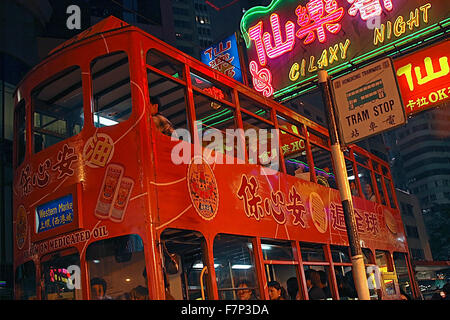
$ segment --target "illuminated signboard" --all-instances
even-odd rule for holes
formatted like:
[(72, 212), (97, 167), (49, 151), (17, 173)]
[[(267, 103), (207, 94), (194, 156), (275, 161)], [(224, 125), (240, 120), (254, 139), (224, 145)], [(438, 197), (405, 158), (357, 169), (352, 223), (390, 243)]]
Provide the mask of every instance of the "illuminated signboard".
[(72, 194), (67, 195), (38, 206), (35, 212), (36, 216), (35, 223), (35, 229), (36, 233), (39, 233), (57, 228), (72, 223), (74, 220), (74, 207), (73, 198)]
[(238, 81), (242, 82), (242, 73), (240, 63), (235, 33), (227, 38), (221, 41), (217, 44), (206, 49), (202, 52), (201, 59), (202, 62), (232, 78)]
[(394, 61), (399, 86), (405, 108), (407, 114), (411, 114), (431, 108), (450, 100), (450, 41), (447, 40), (436, 45), (419, 51)]
[(249, 9), (244, 15), (241, 21), (241, 31), (246, 43), (249, 64), (248, 68), (252, 79), (253, 87), (264, 95), (278, 97), (288, 93), (316, 77), (318, 70), (323, 69), (332, 74), (407, 44), (414, 44), (417, 40), (450, 24), (450, 7), (445, 0), (426, 1), (422, 0), (274, 0), (266, 7), (259, 6)]

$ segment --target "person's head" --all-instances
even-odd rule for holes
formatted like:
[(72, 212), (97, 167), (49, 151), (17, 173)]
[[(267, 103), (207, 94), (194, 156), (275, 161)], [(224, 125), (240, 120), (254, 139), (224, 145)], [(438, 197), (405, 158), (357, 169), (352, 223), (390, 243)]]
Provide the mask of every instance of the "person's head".
[(171, 136), (174, 131), (174, 129), (170, 121), (165, 117), (161, 114), (157, 113), (152, 117), (153, 119), (153, 121), (157, 129), (162, 133), (166, 135)]
[(286, 283), (287, 291), (288, 294), (291, 300), (296, 300), (297, 294), (299, 290), (297, 279), (296, 277), (292, 277), (288, 279)]
[(131, 290), (130, 294), (131, 300), (147, 300), (148, 298), (148, 289), (140, 285), (135, 288)]
[(365, 194), (368, 196), (372, 195), (373, 194), (372, 187), (369, 183), (366, 183), (364, 187)]
[(270, 300), (277, 300), (283, 297), (283, 289), (278, 281), (272, 281), (268, 283), (268, 288), (269, 296)]
[(249, 283), (245, 280), (240, 282), (239, 282), (238, 286), (239, 290), (237, 290), (237, 295), (240, 301), (241, 300), (250, 300), (250, 299), (252, 295), (252, 290), (248, 287), (250, 287)]
[(312, 269), (309, 269), (305, 271), (305, 277), (307, 285), (308, 288), (315, 287), (321, 287), (320, 275), (317, 271)]
[(99, 300), (103, 298), (104, 297), (106, 293), (107, 285), (105, 280), (100, 278), (94, 278), (92, 279), (91, 280), (91, 298), (95, 300)]

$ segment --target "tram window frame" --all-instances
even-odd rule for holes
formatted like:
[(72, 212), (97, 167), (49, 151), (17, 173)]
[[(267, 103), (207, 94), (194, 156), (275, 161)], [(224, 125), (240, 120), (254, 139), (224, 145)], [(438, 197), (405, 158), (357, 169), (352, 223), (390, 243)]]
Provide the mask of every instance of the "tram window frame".
[(398, 208), (394, 199), (395, 194), (393, 191), (393, 187), (392, 180), (387, 177), (383, 177), (384, 182), (385, 184), (386, 190), (391, 208), (394, 209), (398, 209)]
[[(202, 233), (196, 230), (192, 230), (177, 228), (166, 228), (161, 233), (159, 237), (159, 245), (162, 255), (164, 267), (166, 287), (166, 300), (169, 296), (176, 300), (192, 300), (202, 298), (201, 278), (202, 274), (204, 278), (203, 282), (205, 286), (202, 290), (206, 300), (210, 297), (210, 288), (209, 279), (202, 271), (204, 267), (208, 265), (206, 249), (206, 239)], [(191, 253), (185, 258), (180, 252), (190, 252), (194, 250), (195, 255)], [(170, 288), (175, 288), (175, 290), (170, 290)]]
[(256, 100), (241, 92), (238, 92), (239, 105), (241, 112), (244, 111), (248, 114), (252, 115), (264, 120), (264, 121), (269, 122), (274, 126), (274, 120), (272, 117), (272, 109), (270, 106), (260, 103)]
[[(323, 146), (310, 142), (310, 147), (311, 153), (313, 160), (314, 165), (314, 169), (316, 173), (316, 183), (336, 190), (338, 189), (336, 180), (336, 176), (332, 157), (331, 152), (329, 149)], [(323, 155), (325, 152), (328, 156), (328, 160), (326, 164), (328, 164), (324, 168), (318, 167), (317, 159), (318, 155), (318, 151)], [(329, 171), (325, 170), (328, 167)]]
[(22, 164), (26, 156), (27, 152), (27, 118), (28, 118), (26, 110), (26, 103), (24, 99), (15, 106), (14, 115), (14, 129), (16, 145), (16, 149), (15, 158), (16, 156), (15, 166), (16, 168)]
[[(204, 148), (213, 149), (222, 153), (239, 158), (244, 160), (244, 152), (240, 147), (240, 135), (230, 135), (228, 130), (232, 130), (234, 134), (238, 128), (236, 118), (237, 112), (235, 108), (220, 100), (215, 99), (199, 90), (193, 90), (193, 96), (196, 128), (198, 135), (202, 137), (203, 146)], [(215, 119), (218, 117), (222, 118), (211, 124), (222, 124), (219, 126), (212, 126), (207, 123), (211, 120)], [(233, 150), (228, 150), (227, 147), (230, 147), (231, 142), (233, 146)], [(205, 111), (200, 116), (199, 112), (200, 110)], [(202, 119), (198, 118), (202, 115)], [(203, 116), (207, 113), (206, 117)]]
[[(30, 260), (23, 263), (16, 268), (15, 273), (14, 281), (15, 293), (15, 299), (22, 300), (33, 300), (37, 299), (37, 292), (36, 266), (34, 261)], [(27, 285), (31, 285), (31, 288), (23, 288)], [(28, 275), (31, 277), (23, 276), (23, 275)], [(32, 270), (26, 270), (30, 268)]]
[[(214, 238), (213, 245), (213, 256), (218, 265), (215, 271), (216, 275), (219, 300), (237, 300), (237, 291), (240, 290), (237, 286), (239, 283), (245, 280), (250, 283), (250, 287), (258, 298), (262, 296), (258, 289), (259, 288), (257, 270), (256, 254), (255, 250), (259, 250), (258, 248), (254, 248), (253, 237), (222, 233), (218, 233)], [(221, 241), (225, 238), (227, 250), (232, 247), (233, 243), (229, 244), (229, 240), (234, 241), (241, 244), (238, 249), (243, 253), (244, 247), (247, 250), (248, 256), (242, 256), (244, 259), (249, 258), (249, 264), (231, 264), (232, 261), (227, 259), (228, 265), (226, 263), (222, 264), (220, 259), (221, 255), (216, 251), (218, 247), (217, 241)], [(225, 278), (221, 280), (221, 273), (232, 276), (229, 279)], [(231, 270), (225, 270), (221, 271), (221, 268), (224, 268), (228, 266)], [(226, 296), (227, 292), (231, 292), (232, 298)], [(230, 259), (231, 255), (224, 254), (229, 259)], [(227, 286), (229, 280), (230, 284)], [(225, 295), (221, 296), (223, 292)]]
[[(73, 65), (54, 74), (43, 81), (34, 88), (31, 92), (31, 112), (32, 154), (38, 153), (69, 138), (76, 136), (82, 132), (85, 124), (82, 70), (79, 65)], [(52, 89), (57, 91), (58, 93), (45, 101), (41, 95), (53, 94)], [(74, 116), (75, 121), (70, 120), (73, 118), (66, 118), (67, 114), (76, 114), (75, 111), (79, 111), (79, 119)], [(69, 98), (65, 99), (63, 104), (54, 104), (59, 101), (68, 96), (72, 94)], [(60, 81), (66, 81), (70, 83), (69, 87), (64, 86)], [(75, 106), (66, 107), (69, 102), (73, 104), (75, 100)], [(49, 129), (44, 129), (49, 125), (53, 127)], [(80, 118), (82, 122), (77, 122)]]
[(190, 79), (192, 87), (194, 92), (197, 91), (209, 96), (214, 99), (223, 102), (233, 103), (233, 89), (227, 86), (222, 84), (199, 71), (191, 67), (190, 70)]
[[(122, 50), (118, 50), (107, 54), (96, 57), (90, 62), (91, 88), (92, 95), (91, 100), (91, 109), (93, 125), (97, 128), (108, 127), (118, 125), (132, 119), (135, 112), (133, 105), (133, 91), (131, 87), (131, 78), (130, 59), (128, 53)], [(103, 108), (99, 109), (98, 106), (99, 101), (95, 96), (100, 94), (103, 97), (114, 92), (117, 93), (125, 88), (125, 94), (104, 105), (102, 104)], [(109, 64), (105, 67), (101, 66), (99, 70), (94, 70), (98, 62), (109, 63), (109, 59), (113, 58), (116, 56), (120, 59)], [(109, 72), (116, 72), (124, 66), (125, 75), (119, 81), (117, 76), (111, 76)], [(98, 80), (106, 75), (108, 79), (112, 79), (115, 83), (105, 87), (102, 81)], [(101, 90), (97, 90), (96, 83), (102, 83)], [(124, 114), (124, 116), (119, 118), (114, 117), (118, 114)], [(117, 108), (117, 110), (110, 110), (108, 115), (106, 112), (111, 108)], [(120, 63), (120, 62), (126, 59), (126, 62)], [(117, 68), (110, 69), (114, 66), (117, 66)]]
[[(146, 54), (146, 67), (152, 70), (158, 70), (161, 75), (171, 78), (172, 80), (176, 80), (183, 81), (186, 86), (186, 77), (185, 72), (184, 63), (177, 60), (171, 57), (155, 48), (150, 48)], [(153, 61), (157, 61), (156, 65)]]
[[(311, 173), (309, 169), (312, 165), (308, 153), (307, 139), (303, 136), (304, 129), (304, 125), (296, 122), (283, 114), (277, 114), (276, 118), (280, 134), (279, 142), (282, 156), (285, 163), (286, 172), (287, 174), (307, 181), (311, 181)], [(283, 137), (288, 137), (295, 140), (288, 144), (284, 144)], [(290, 154), (287, 154), (287, 147), (288, 145)], [(291, 152), (291, 144), (292, 148), (293, 152)]]
[[(158, 70), (156, 70), (147, 66), (146, 73), (147, 71), (147, 81), (149, 98), (151, 103), (158, 103), (158, 109), (151, 110), (151, 114), (159, 113), (169, 120), (174, 127), (174, 129), (184, 129), (189, 131), (190, 121), (188, 115), (187, 100), (188, 102), (186, 83), (180, 80), (164, 74)], [(156, 82), (160, 85), (165, 84), (169, 84), (170, 88), (161, 90), (156, 86), (158, 85), (152, 86)], [(181, 89), (183, 100), (179, 97), (176, 100), (174, 97)], [(151, 76), (156, 76), (156, 81), (150, 79)], [(178, 107), (174, 111), (173, 107)], [(157, 92), (153, 91), (157, 88)], [(182, 108), (178, 108), (181, 104)]]
[[(67, 295), (63, 296), (61, 291), (56, 292), (47, 293), (47, 288), (51, 287), (47, 283), (44, 273), (46, 268), (45, 265), (48, 264), (50, 265), (52, 260), (56, 260), (57, 265), (61, 265), (63, 261), (69, 258), (75, 259), (76, 263), (68, 265), (67, 267), (54, 267), (54, 269), (64, 269), (68, 272), (68, 268), (72, 266), (76, 266), (79, 268), (78, 271), (81, 271), (81, 259), (79, 251), (74, 247), (52, 252), (41, 257), (40, 264), (41, 275), (40, 276), (40, 280), (42, 296), (41, 298), (44, 300), (61, 300), (60, 297), (64, 300), (82, 300), (83, 283), (84, 283), (81, 279), (81, 273), (78, 278), (80, 280), (81, 280), (79, 285), (73, 282), (74, 288), (70, 289), (66, 284), (67, 289), (69, 290)], [(55, 299), (49, 299), (49, 294), (55, 295), (56, 293)], [(49, 268), (49, 277), (50, 275), (50, 266)], [(70, 299), (71, 295), (74, 298)], [(77, 279), (77, 277), (75, 277), (75, 282)], [(73, 272), (77, 272), (76, 270)]]
[[(141, 237), (137, 234), (125, 234), (116, 237), (98, 240), (90, 243), (86, 250), (85, 256), (88, 272), (88, 277), (90, 285), (90, 299), (93, 299), (91, 288), (91, 284), (94, 279), (103, 279), (106, 283), (105, 300), (113, 299), (116, 300), (139, 300), (138, 296), (144, 299), (148, 299), (148, 287), (145, 258), (145, 246)], [(119, 281), (122, 288), (130, 289), (128, 291), (120, 290), (120, 294), (114, 293), (113, 297), (110, 290), (115, 290)], [(121, 277), (124, 281), (118, 280), (119, 274), (112, 277), (110, 272), (120, 270)], [(147, 296), (142, 292), (147, 288)], [(128, 271), (126, 274), (122, 271), (126, 268)], [(119, 266), (115, 269), (111, 269), (112, 266)], [(138, 270), (134, 267), (140, 264)], [(108, 262), (108, 259), (113, 260)], [(97, 269), (94, 274), (94, 269)], [(134, 269), (135, 272), (130, 271)], [(134, 279), (129, 276), (132, 275)], [(106, 260), (107, 262), (101, 261)]]
[[(244, 109), (240, 109), (240, 114), (244, 131), (246, 156), (249, 164), (257, 164), (266, 167), (270, 167), (274, 170), (281, 171), (280, 160), (281, 162), (279, 143), (279, 136), (275, 130), (275, 126), (272, 122), (258, 116), (253, 113), (249, 112)], [(270, 136), (270, 139), (275, 139), (275, 146), (273, 146), (272, 140), (269, 147), (267, 136)], [(263, 146), (265, 145), (262, 150), (266, 156), (260, 155), (259, 153), (261, 142)], [(273, 147), (270, 151), (270, 159), (268, 155), (270, 147)], [(271, 155), (273, 151), (277, 152), (275, 156)], [(275, 132), (275, 136), (271, 135)], [(263, 143), (265, 139), (266, 143)], [(254, 130), (254, 132), (249, 130)]]

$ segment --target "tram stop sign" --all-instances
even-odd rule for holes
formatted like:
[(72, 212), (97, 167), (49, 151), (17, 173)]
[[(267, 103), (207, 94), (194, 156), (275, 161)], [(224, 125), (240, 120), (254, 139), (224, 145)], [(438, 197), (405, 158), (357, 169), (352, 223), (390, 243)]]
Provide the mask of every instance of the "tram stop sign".
[(385, 58), (344, 76), (332, 80), (332, 88), (337, 119), (342, 144), (347, 145), (402, 125), (406, 123), (405, 111), (402, 103), (392, 62), (390, 58)]

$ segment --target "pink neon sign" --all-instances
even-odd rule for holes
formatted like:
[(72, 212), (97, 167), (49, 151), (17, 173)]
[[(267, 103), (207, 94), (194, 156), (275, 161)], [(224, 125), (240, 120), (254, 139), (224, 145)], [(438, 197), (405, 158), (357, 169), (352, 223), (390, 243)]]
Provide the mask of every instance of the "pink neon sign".
[[(381, 8), (380, 0), (347, 0), (348, 3), (353, 4), (348, 11), (349, 15), (354, 16), (359, 12), (362, 20), (366, 21), (370, 18), (373, 18), (381, 15), (382, 11), (382, 6)], [(383, 4), (387, 11), (391, 11), (393, 9), (393, 5), (391, 0), (383, 0)]]

